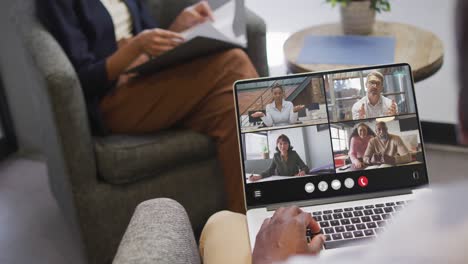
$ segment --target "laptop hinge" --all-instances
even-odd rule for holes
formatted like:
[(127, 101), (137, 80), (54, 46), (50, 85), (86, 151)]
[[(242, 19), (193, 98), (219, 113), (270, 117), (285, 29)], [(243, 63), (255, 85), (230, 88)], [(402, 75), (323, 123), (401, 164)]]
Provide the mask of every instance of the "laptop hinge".
[(319, 205), (330, 204), (334, 203), (354, 201), (361, 200), (376, 198), (392, 196), (409, 194), (413, 193), (411, 189), (401, 189), (399, 190), (387, 191), (372, 193), (352, 195), (337, 197), (330, 198), (318, 199), (303, 201), (282, 203), (272, 204), (267, 206), (267, 211), (273, 211), (281, 207), (285, 207), (295, 205), (299, 207), (303, 207)]

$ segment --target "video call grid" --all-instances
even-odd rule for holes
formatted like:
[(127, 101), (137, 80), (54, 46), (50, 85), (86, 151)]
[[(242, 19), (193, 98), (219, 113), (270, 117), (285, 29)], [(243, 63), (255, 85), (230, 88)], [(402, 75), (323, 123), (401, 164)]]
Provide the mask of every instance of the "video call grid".
[[(321, 91), (325, 99), (326, 112), (327, 118), (327, 122), (316, 124), (309, 124), (293, 125), (289, 127), (283, 127), (277, 128), (273, 126), (263, 129), (263, 132), (278, 130), (282, 130), (294, 128), (309, 127), (316, 127), (322, 125), (327, 125), (329, 134), (330, 141), (331, 157), (333, 161), (334, 156), (335, 149), (332, 142), (331, 127), (334, 124), (348, 124), (352, 123), (355, 124), (363, 122), (365, 123), (372, 122), (378, 118), (385, 118), (392, 117), (396, 118), (404, 116), (414, 116), (419, 121), (416, 111), (408, 112), (399, 112), (395, 115), (385, 115), (377, 117), (370, 118), (354, 119), (350, 119), (334, 121), (330, 118), (329, 103), (329, 96), (325, 89), (325, 79), (326, 73), (319, 76), (321, 77), (311, 76), (314, 78), (321, 78)], [(334, 161), (333, 164), (334, 172), (329, 174), (338, 176), (340, 173), (336, 173), (337, 167)], [(241, 131), (241, 135), (242, 134), (256, 133), (256, 131)], [(411, 99), (410, 104), (416, 105), (414, 94)], [(417, 124), (419, 132), (419, 140), (421, 140), (421, 135), (420, 126), (421, 125)], [(410, 86), (409, 89), (413, 89)], [(283, 78), (279, 80), (286, 79)], [(242, 147), (245, 148), (245, 146)]]

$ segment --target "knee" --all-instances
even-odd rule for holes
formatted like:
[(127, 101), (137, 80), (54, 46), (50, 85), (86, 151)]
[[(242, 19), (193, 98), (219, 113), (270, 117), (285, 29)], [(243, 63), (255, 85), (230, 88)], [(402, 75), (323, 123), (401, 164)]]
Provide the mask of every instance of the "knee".
[[(247, 256), (250, 256), (250, 251), (248, 240), (246, 217), (245, 215), (228, 211), (220, 211), (211, 216), (203, 229), (199, 243), (199, 250), (202, 257), (207, 263), (206, 257), (213, 257), (217, 255), (213, 250), (219, 246), (221, 242), (226, 241), (226, 237), (228, 237), (230, 242), (230, 247), (234, 247), (237, 248), (236, 254), (240, 254), (243, 252), (247, 252)], [(217, 254), (220, 256), (224, 256), (224, 254)], [(216, 264), (221, 262), (212, 262)], [(244, 263), (251, 263), (248, 261)], [(249, 261), (250, 257), (248, 257)]]
[(228, 219), (229, 219), (233, 217), (238, 217), (238, 215), (243, 216), (242, 214), (237, 213), (226, 210), (222, 210), (224, 211), (220, 211), (214, 214), (209, 218), (207, 222), (225, 222), (227, 218)]
[(212, 233), (221, 228), (222, 229), (234, 225), (243, 225), (246, 220), (245, 215), (225, 210), (216, 213), (211, 216), (207, 221), (202, 231), (201, 236), (201, 240), (205, 240), (205, 237)]
[(233, 48), (235, 49), (230, 49), (226, 51), (225, 52), (227, 57), (231, 58), (233, 60), (239, 60), (246, 61), (250, 61), (249, 57), (248, 56), (245, 52), (245, 51), (239, 48)]
[(246, 216), (242, 214), (225, 210), (216, 213), (211, 216), (208, 220), (206, 224), (208, 226), (229, 226), (233, 224), (237, 225), (241, 225), (245, 224), (246, 220)]
[(234, 48), (215, 54), (213, 58), (217, 69), (218, 69), (222, 72), (220, 74), (230, 73), (232, 75), (229, 77), (233, 77), (232, 73), (235, 73), (236, 79), (240, 79), (253, 78), (258, 77), (256, 70), (247, 54), (243, 50), (238, 48)]
[(230, 49), (223, 52), (221, 52), (220, 56), (226, 65), (231, 65), (234, 67), (245, 67), (247, 64), (249, 68), (252, 64), (249, 57), (248, 56), (242, 49), (238, 48), (233, 48), (235, 49)]

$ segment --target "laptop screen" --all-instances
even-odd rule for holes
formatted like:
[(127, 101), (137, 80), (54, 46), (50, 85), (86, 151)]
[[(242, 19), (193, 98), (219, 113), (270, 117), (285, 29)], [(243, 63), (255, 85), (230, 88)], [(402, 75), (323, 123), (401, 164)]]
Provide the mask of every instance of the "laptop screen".
[(247, 207), (278, 203), (314, 199), (416, 187), (428, 183), (419, 119), (416, 104), (411, 70), (408, 64), (395, 64), (383, 66), (314, 73), (238, 81), (235, 85), (235, 93), (241, 156)]

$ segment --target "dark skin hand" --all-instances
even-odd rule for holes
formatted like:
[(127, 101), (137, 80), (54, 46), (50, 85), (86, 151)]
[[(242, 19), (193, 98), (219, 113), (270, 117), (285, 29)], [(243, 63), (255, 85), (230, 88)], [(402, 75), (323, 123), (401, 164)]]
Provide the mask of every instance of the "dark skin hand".
[(286, 260), (288, 257), (299, 254), (316, 255), (321, 251), (325, 238), (323, 235), (316, 235), (308, 244), (305, 235), (308, 226), (314, 234), (320, 232), (320, 226), (313, 218), (310, 213), (304, 212), (296, 206), (277, 209), (273, 216), (265, 220), (257, 235), (254, 250), (252, 256), (252, 264), (262, 264), (273, 263)]

